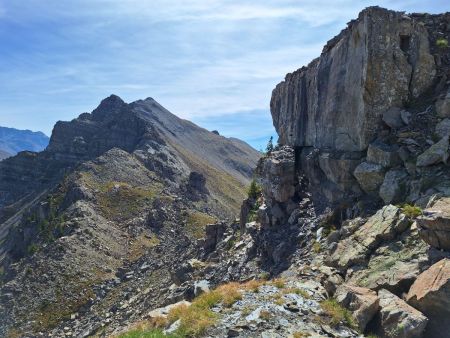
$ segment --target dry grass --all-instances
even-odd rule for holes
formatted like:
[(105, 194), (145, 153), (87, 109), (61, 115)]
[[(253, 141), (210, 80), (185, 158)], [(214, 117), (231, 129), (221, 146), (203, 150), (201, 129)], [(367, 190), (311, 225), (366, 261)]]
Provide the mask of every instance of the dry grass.
[(309, 293), (305, 290), (298, 288), (287, 288), (283, 290), (284, 295), (285, 294), (289, 294), (290, 293), (299, 295), (306, 299), (310, 299), (311, 297)]
[(320, 304), (322, 309), (330, 318), (330, 324), (336, 327), (339, 323), (343, 322), (352, 328), (356, 328), (356, 325), (352, 316), (351, 312), (340, 305), (336, 300), (331, 298), (323, 301)]
[(144, 235), (146, 234), (141, 234), (133, 240), (132, 244), (130, 245), (129, 254), (129, 260), (131, 261), (135, 261), (141, 257), (148, 249), (157, 246), (160, 242), (160, 241), (156, 236), (154, 233), (150, 238), (146, 236)]
[(242, 295), (240, 291), (241, 287), (241, 284), (234, 282), (233, 282), (218, 287), (218, 288), (214, 291), (219, 293), (222, 297), (222, 303), (223, 303), (225, 307), (230, 307), (237, 301), (242, 299)]
[(280, 289), (281, 289), (285, 288), (286, 284), (285, 280), (282, 278), (275, 278), (277, 279), (273, 279), (270, 283), (272, 285)]
[(201, 335), (210, 327), (216, 323), (217, 319), (217, 314), (212, 311), (211, 309), (218, 304), (221, 303), (226, 307), (230, 307), (237, 301), (243, 298), (240, 290), (241, 284), (233, 282), (220, 286), (211, 292), (203, 293), (192, 302), (191, 306), (187, 306), (183, 304), (173, 308), (170, 310), (167, 318), (169, 323), (172, 323), (180, 319), (180, 326), (177, 333), (183, 336), (194, 337)]
[(250, 292), (258, 293), (259, 291), (259, 287), (266, 284), (267, 282), (264, 280), (251, 280), (247, 282), (246, 281), (243, 285), (242, 283), (242, 288), (245, 290), (252, 291)]
[(187, 226), (186, 224), (187, 229), (195, 238), (199, 239), (204, 237), (205, 229), (206, 225), (209, 224), (216, 223), (218, 219), (202, 212), (195, 211), (188, 213), (187, 218)]
[(265, 310), (261, 310), (263, 311), (260, 311), (259, 317), (263, 320), (268, 321), (272, 316), (270, 312)]
[(310, 333), (306, 332), (294, 332), (293, 334), (293, 338), (303, 338), (310, 337), (311, 335)]

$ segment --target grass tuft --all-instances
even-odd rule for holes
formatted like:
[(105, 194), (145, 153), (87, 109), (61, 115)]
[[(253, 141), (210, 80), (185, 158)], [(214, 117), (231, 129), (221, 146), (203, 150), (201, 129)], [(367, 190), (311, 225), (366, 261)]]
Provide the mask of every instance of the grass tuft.
[(422, 210), (420, 207), (404, 203), (406, 204), (401, 205), (400, 207), (403, 213), (407, 216), (411, 218), (415, 218), (421, 215), (422, 215)]
[(342, 322), (346, 323), (349, 327), (353, 328), (357, 327), (355, 322), (350, 311), (341, 306), (335, 299), (331, 298), (326, 300), (325, 300), (320, 303), (322, 309), (330, 318), (330, 325), (336, 326)]

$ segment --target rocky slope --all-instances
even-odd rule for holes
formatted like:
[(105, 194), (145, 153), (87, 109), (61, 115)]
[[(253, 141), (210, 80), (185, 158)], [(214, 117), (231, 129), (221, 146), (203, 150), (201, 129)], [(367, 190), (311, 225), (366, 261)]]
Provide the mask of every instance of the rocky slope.
[(33, 132), (29, 130), (20, 130), (12, 128), (0, 127), (0, 152), (8, 154), (10, 155), (4, 157), (6, 157), (14, 155), (21, 151), (41, 151), (45, 149), (48, 144), (49, 139), (46, 135), (41, 132)]
[[(42, 153), (24, 152), (0, 162), (0, 248), (1, 278), (0, 335), (36, 336), (39, 332), (46, 334), (76, 313), (84, 317), (78, 326), (79, 332), (95, 332), (100, 326), (90, 327), (92, 318), (97, 318), (99, 309), (108, 309), (128, 300), (131, 294), (121, 282), (132, 278), (138, 290), (161, 289), (162, 295), (148, 298), (149, 304), (160, 304), (169, 290), (172, 270), (194, 256), (193, 251), (205, 235), (205, 226), (220, 219), (234, 219), (260, 154), (242, 141), (226, 138), (207, 131), (170, 113), (151, 98), (127, 104), (115, 95), (103, 100), (91, 114), (85, 113), (70, 122), (58, 122), (53, 131), (49, 146)], [(148, 279), (135, 281), (132, 277), (134, 269), (152, 276)]]

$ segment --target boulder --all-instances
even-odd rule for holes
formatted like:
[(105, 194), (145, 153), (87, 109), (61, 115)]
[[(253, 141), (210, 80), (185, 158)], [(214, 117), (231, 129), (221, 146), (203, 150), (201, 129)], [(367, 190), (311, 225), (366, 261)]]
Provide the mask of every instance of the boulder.
[(210, 285), (209, 281), (205, 280), (194, 281), (194, 296), (196, 297), (202, 294), (202, 293), (206, 293), (210, 291)]
[(406, 179), (408, 176), (407, 172), (403, 169), (392, 169), (387, 172), (384, 178), (382, 185), (380, 186), (379, 195), (385, 203), (395, 203), (401, 200), (404, 200), (404, 196), (406, 188)]
[(353, 173), (362, 189), (367, 193), (376, 192), (383, 182), (384, 178), (385, 169), (379, 164), (371, 163), (367, 162), (363, 162), (359, 165), (358, 165)]
[(447, 93), (447, 95), (443, 98), (437, 101), (435, 105), (437, 114), (439, 117), (444, 118), (450, 117), (450, 89)]
[(400, 209), (393, 205), (389, 205), (382, 208), (363, 225), (359, 228), (349, 237), (339, 242), (335, 250), (331, 254), (327, 261), (332, 265), (340, 269), (345, 269), (356, 264), (365, 263), (370, 252), (378, 247), (381, 242), (393, 239), (399, 233), (405, 231), (409, 224), (405, 216), (400, 213)]
[(374, 142), (369, 145), (367, 152), (367, 161), (378, 164), (386, 168), (394, 167), (402, 162), (399, 156), (398, 152), (398, 148), (395, 146), (390, 146), (381, 142)]
[(363, 288), (346, 284), (342, 284), (337, 290), (335, 296), (338, 303), (350, 310), (361, 332), (365, 330), (366, 326), (372, 319), (378, 311), (379, 307), (379, 300), (376, 292), (366, 288)]
[(450, 198), (446, 197), (447, 198), (442, 198), (436, 201), (431, 207), (424, 210), (422, 215), (417, 218), (417, 222), (421, 238), (426, 242), (435, 248), (450, 251)]
[(416, 165), (420, 167), (421, 166), (427, 166), (439, 163), (441, 162), (446, 163), (449, 156), (449, 135), (446, 135), (438, 142), (427, 149), (427, 150), (417, 157)]
[(427, 324), (428, 320), (423, 314), (389, 291), (383, 289), (378, 292), (380, 311), (381, 329), (383, 336), (391, 338), (417, 338), (422, 337), (424, 331)]
[(436, 338), (447, 337), (450, 332), (450, 259), (443, 259), (433, 265), (419, 276), (411, 287), (406, 298), (407, 302), (425, 314), (430, 319), (424, 335), (428, 338)]
[(417, 228), (413, 224), (410, 228), (393, 240), (382, 243), (377, 249), (372, 252), (366, 266), (354, 270), (347, 282), (351, 284), (376, 290), (382, 289), (386, 289), (397, 294), (407, 291), (417, 277), (429, 264), (429, 246), (419, 238)]
[(383, 122), (385, 122), (390, 128), (395, 129), (401, 128), (404, 124), (402, 119), (401, 114), (402, 109), (401, 109), (397, 107), (392, 107), (383, 113), (382, 118)]
[(409, 125), (411, 118), (411, 113), (406, 110), (402, 110), (400, 114), (401, 114), (401, 118), (404, 124)]
[(445, 118), (436, 125), (435, 131), (436, 135), (442, 138), (446, 136), (450, 135), (450, 120), (449, 118)]

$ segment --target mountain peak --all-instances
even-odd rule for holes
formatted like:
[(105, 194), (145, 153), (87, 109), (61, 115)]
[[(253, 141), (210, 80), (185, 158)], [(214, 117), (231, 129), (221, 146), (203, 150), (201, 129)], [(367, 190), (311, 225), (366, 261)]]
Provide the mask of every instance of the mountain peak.
[(102, 100), (100, 104), (92, 113), (93, 117), (96, 119), (103, 119), (110, 115), (114, 115), (118, 113), (122, 112), (127, 105), (119, 96), (113, 94), (108, 97)]

